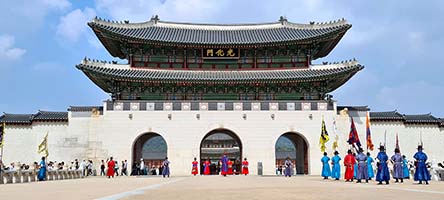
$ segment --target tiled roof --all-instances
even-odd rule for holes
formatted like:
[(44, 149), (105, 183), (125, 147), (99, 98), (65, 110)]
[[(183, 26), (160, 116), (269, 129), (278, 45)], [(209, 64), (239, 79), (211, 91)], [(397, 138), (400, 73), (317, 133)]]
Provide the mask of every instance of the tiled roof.
[(431, 113), (425, 114), (417, 114), (415, 115), (401, 114), (395, 110), (396, 111), (378, 112), (370, 112), (370, 120), (373, 121), (401, 121), (404, 123), (409, 124), (416, 123), (423, 124), (421, 123), (432, 124), (438, 124), (439, 126), (443, 126), (443, 119), (437, 118), (430, 114)]
[(289, 22), (283, 17), (278, 22), (254, 24), (201, 24), (169, 22), (158, 20), (158, 18), (154, 18), (149, 21), (140, 23), (117, 22), (95, 18), (93, 21), (88, 23), (102, 43), (112, 55), (120, 58), (125, 59), (128, 52), (123, 52), (120, 47), (126, 43), (150, 43), (160, 45), (175, 46), (179, 45), (186, 46), (192, 46), (213, 47), (217, 46), (230, 47), (250, 47), (281, 46), (287, 44), (310, 44), (316, 41), (319, 46), (318, 52), (313, 55), (313, 59), (326, 56), (336, 45), (345, 33), (352, 25), (343, 19), (326, 23), (320, 23), (300, 24)]
[(373, 120), (404, 120), (403, 115), (402, 115), (395, 110), (396, 111), (380, 112), (370, 112), (370, 119)]
[(440, 123), (440, 122), (437, 118), (433, 116), (429, 113), (429, 114), (410, 115), (403, 115), (404, 118), (406, 123)]
[(90, 112), (95, 109), (99, 111), (103, 111), (103, 106), (70, 106), (68, 109), (68, 111), (75, 112)]
[(440, 126), (444, 126), (444, 118), (440, 118), (439, 120), (440, 122)]
[(371, 110), (367, 107), (369, 106), (337, 106), (337, 110), (340, 111), (346, 108), (347, 108), (348, 111), (367, 111)]
[(226, 83), (247, 83), (252, 81), (259, 82), (281, 82), (292, 81), (299, 82), (325, 80), (338, 75), (342, 75), (349, 78), (364, 67), (356, 61), (352, 61), (327, 65), (315, 65), (307, 69), (286, 69), (264, 70), (176, 70), (172, 69), (132, 68), (128, 65), (118, 64), (110, 64), (103, 62), (93, 62), (85, 60), (80, 64), (75, 67), (81, 70), (90, 77), (108, 77), (115, 80), (144, 81), (175, 82), (200, 82), (205, 83), (209, 82)]
[(169, 43), (204, 44), (221, 44), (225, 45), (242, 44), (257, 44), (274, 43), (299, 40), (308, 40), (337, 33), (344, 32), (352, 26), (344, 20), (339, 20), (334, 22), (317, 24), (299, 24), (288, 22), (286, 19), (282, 19), (278, 22), (273, 23), (251, 24), (200, 24), (184, 23), (166, 22), (155, 19), (142, 23), (130, 23), (106, 21), (96, 18), (88, 24), (91, 28), (110, 32), (117, 35), (140, 40), (164, 42)]
[(43, 111), (39, 111), (38, 113), (34, 115), (33, 120), (34, 121), (67, 121), (68, 119), (68, 113), (66, 112), (57, 112)]
[(68, 113), (66, 112), (57, 112), (43, 111), (39, 111), (35, 114), (16, 114), (4, 113), (4, 114), (0, 116), (0, 122), (3, 122), (9, 124), (23, 124), (28, 125), (35, 121), (68, 121)]
[(4, 114), (0, 116), (0, 122), (16, 124), (31, 124), (33, 116), (33, 114), (16, 114), (4, 113)]

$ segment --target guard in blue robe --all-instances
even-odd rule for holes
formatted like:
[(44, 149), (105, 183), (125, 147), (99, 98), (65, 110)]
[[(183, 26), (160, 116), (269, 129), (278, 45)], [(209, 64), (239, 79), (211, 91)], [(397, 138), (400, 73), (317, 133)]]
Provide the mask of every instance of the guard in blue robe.
[(335, 179), (335, 180), (339, 180), (340, 178), (341, 169), (340, 168), (340, 163), (339, 163), (341, 159), (341, 157), (337, 155), (340, 153), (337, 151), (336, 152), (335, 150), (334, 155), (336, 155), (331, 158), (332, 168), (332, 173), (331, 177)]
[(405, 155), (401, 156), (403, 157), (403, 163), (402, 167), (403, 169), (403, 173), (404, 179), (409, 179), (410, 177), (409, 165)]
[(325, 155), (321, 158), (322, 166), (323, 164), (322, 171), (322, 177), (324, 177), (324, 179), (328, 179), (329, 176), (331, 176), (331, 171), (329, 163), (330, 159), (327, 155), (327, 154), (325, 151), (324, 154), (322, 155)]
[(378, 161), (377, 165), (378, 167), (376, 178), (376, 181), (380, 182), (377, 184), (380, 185), (381, 185), (384, 180), (387, 183), (385, 184), (389, 184), (390, 177), (389, 170), (387, 164), (388, 159), (389, 159), (385, 151), (385, 147), (381, 145), (379, 149), (380, 149), (380, 151), (377, 156), (376, 158)]
[(367, 159), (368, 173), (368, 177), (370, 181), (373, 177), (374, 179), (374, 172), (372, 164), (374, 161), (369, 152), (367, 152)]
[(356, 157), (357, 163), (358, 163), (357, 176), (357, 183), (361, 183), (362, 178), (363, 179), (368, 183), (368, 173), (367, 156), (362, 152), (364, 152), (362, 148), (359, 149), (359, 153)]
[(224, 154), (221, 159), (220, 161), (221, 163), (221, 175), (226, 176), (228, 172), (228, 159), (226, 154)]
[(289, 157), (287, 157), (284, 164), (285, 166), (285, 168), (284, 173), (285, 177), (291, 177), (292, 173), (292, 167), (293, 165)]
[(426, 166), (427, 156), (422, 150), (423, 150), (422, 144), (421, 146), (420, 144), (418, 147), (418, 152), (413, 156), (416, 161), (416, 170), (414, 175), (414, 179), (415, 181), (419, 181), (419, 184), (422, 184), (422, 180), (423, 182), (424, 180), (427, 185), (431, 177), (430, 178), (430, 174)]
[(395, 149), (395, 153), (391, 158), (391, 160), (393, 164), (393, 178), (396, 180), (395, 183), (398, 183), (400, 178), (401, 183), (403, 183), (403, 178), (404, 178), (402, 166), (403, 161), (402, 156), (399, 149)]
[(45, 161), (45, 157), (42, 157), (42, 160), (40, 162), (39, 167), (40, 165), (39, 171), (37, 177), (39, 181), (45, 181), (46, 179), (46, 174), (47, 166)]
[(170, 161), (168, 161), (168, 157), (166, 157), (162, 164), (163, 167), (162, 174), (164, 178), (167, 177), (171, 176), (170, 175), (170, 171), (169, 167)]
[[(358, 164), (356, 161), (353, 168), (354, 169), (353, 178), (356, 179), (357, 178)], [(353, 156), (356, 160), (356, 153), (353, 153)]]

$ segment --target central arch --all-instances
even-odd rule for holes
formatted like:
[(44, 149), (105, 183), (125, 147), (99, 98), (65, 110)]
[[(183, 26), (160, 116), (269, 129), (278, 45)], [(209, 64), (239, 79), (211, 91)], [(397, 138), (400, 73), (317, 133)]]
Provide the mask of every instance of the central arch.
[(208, 158), (211, 163), (210, 170), (212, 175), (219, 174), (220, 168), (219, 161), (222, 155), (226, 152), (228, 158), (233, 161), (233, 171), (240, 172), (242, 155), (242, 144), (240, 138), (233, 132), (227, 129), (215, 129), (206, 134), (202, 140), (200, 146), (200, 158), (201, 168), (200, 172), (203, 173), (203, 164)]
[(301, 134), (293, 132), (288, 132), (281, 135), (277, 140), (275, 146), (275, 151), (276, 167), (282, 166), (286, 158), (289, 157), (294, 165), (296, 163), (296, 174), (309, 174), (308, 152), (308, 143), (306, 139)]
[(159, 134), (153, 132), (149, 132), (141, 135), (137, 138), (133, 144), (132, 159), (132, 164), (137, 166), (140, 164), (140, 160), (143, 159), (145, 166), (149, 168), (160, 168), (161, 164), (167, 155), (167, 144), (164, 138)]

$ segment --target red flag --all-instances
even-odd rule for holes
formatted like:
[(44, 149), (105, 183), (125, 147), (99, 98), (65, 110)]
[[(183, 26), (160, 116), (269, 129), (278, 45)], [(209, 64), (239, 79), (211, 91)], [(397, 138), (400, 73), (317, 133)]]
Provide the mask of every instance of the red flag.
[(369, 112), (367, 112), (366, 119), (366, 139), (367, 149), (371, 149), (369, 150), (373, 151), (374, 147), (373, 143), (372, 143), (370, 127), (370, 121)]
[(347, 142), (351, 145), (357, 145), (360, 149), (361, 145), (359, 138), (358, 133), (355, 126), (353, 118), (351, 118), (351, 127), (349, 135), (349, 138)]

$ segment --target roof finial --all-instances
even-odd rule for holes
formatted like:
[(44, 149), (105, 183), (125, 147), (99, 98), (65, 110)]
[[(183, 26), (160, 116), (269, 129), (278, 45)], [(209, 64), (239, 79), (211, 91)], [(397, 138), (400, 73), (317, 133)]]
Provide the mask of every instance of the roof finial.
[(159, 20), (159, 19), (158, 15), (154, 15), (151, 19), (152, 22), (153, 20), (156, 25), (157, 23)]
[(279, 22), (281, 22), (282, 26), (286, 21), (287, 23), (287, 20), (285, 16), (280, 16)]

